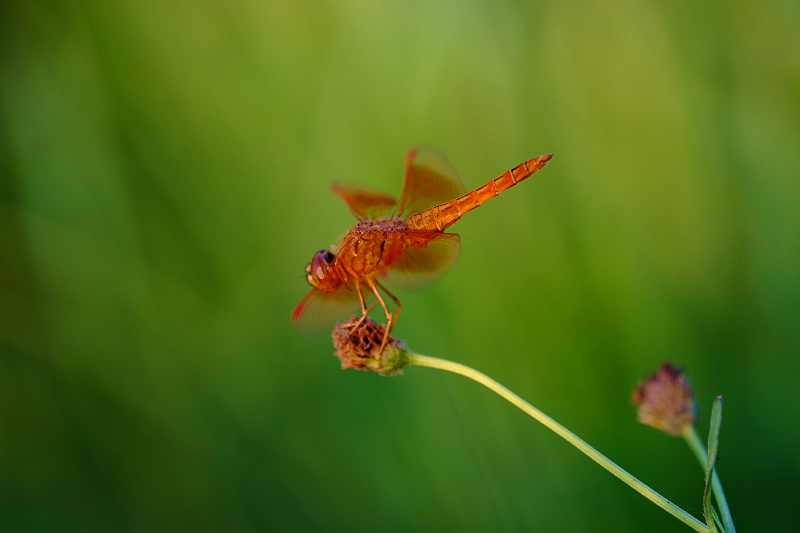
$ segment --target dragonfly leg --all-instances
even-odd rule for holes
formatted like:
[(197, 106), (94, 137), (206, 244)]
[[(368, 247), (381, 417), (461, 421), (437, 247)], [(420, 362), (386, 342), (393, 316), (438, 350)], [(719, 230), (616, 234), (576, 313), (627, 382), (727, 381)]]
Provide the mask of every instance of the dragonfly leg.
[(376, 280), (373, 282), (387, 295), (391, 298), (396, 305), (396, 309), (394, 314), (392, 318), (392, 322), (390, 326), (386, 326), (390, 331), (397, 322), (401, 307), (401, 303), (398, 298), (397, 298), (379, 282)]
[(362, 319), (367, 315), (368, 311), (365, 300), (365, 298), (362, 292), (360, 283), (356, 279), (355, 283), (357, 294), (358, 294), (362, 311)]
[[(377, 281), (368, 279), (367, 280), (377, 299), (381, 304), (386, 314), (388, 320), (383, 339), (379, 353), (381, 354), (388, 340), (389, 335), (396, 321), (400, 311), (401, 305), (399, 300), (381, 284)], [(378, 288), (382, 289), (394, 302), (396, 305), (396, 309), (394, 315), (390, 312), (384, 300), (381, 296)]]
[(361, 286), (356, 278), (355, 282), (356, 290), (361, 304), (362, 312), (362, 316), (351, 330), (350, 334), (348, 338), (361, 326), (367, 317), (368, 313), (374, 308), (378, 301), (372, 303), (369, 307), (367, 307), (365, 298), (362, 292)]

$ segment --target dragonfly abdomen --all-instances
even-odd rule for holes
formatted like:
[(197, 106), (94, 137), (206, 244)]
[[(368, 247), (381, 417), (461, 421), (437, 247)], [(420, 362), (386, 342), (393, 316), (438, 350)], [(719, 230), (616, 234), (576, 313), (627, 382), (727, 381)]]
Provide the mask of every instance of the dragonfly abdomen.
[(478, 207), (485, 202), (525, 179), (543, 167), (552, 156), (548, 155), (543, 155), (523, 163), (507, 171), (503, 174), (470, 192), (458, 198), (433, 207), (419, 213), (411, 215), (405, 222), (410, 230), (424, 231), (442, 231), (457, 221), (466, 213)]

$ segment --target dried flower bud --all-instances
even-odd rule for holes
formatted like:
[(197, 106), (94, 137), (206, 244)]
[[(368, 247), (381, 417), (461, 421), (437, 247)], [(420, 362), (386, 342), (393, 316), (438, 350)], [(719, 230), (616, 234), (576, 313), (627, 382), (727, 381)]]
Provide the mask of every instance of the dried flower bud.
[(632, 396), (632, 403), (638, 406), (639, 421), (672, 435), (679, 436), (685, 428), (694, 425), (696, 417), (695, 410), (694, 393), (688, 379), (681, 370), (673, 367), (666, 363), (661, 366), (657, 372), (637, 387)]
[(368, 318), (358, 325), (360, 317), (354, 317), (347, 323), (337, 325), (333, 332), (333, 342), (336, 349), (335, 355), (342, 360), (342, 369), (350, 368), (381, 373), (381, 375), (394, 375), (401, 372), (403, 368), (409, 364), (408, 358), (409, 352), (404, 343), (389, 336), (382, 353), (380, 349), (385, 333), (385, 327), (375, 323), (372, 319)]

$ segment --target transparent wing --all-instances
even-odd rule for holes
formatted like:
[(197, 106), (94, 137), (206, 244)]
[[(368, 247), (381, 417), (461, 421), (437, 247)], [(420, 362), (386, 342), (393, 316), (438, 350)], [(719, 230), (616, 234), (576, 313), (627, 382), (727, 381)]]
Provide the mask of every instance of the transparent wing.
[[(361, 315), (361, 308), (357, 292), (342, 285), (334, 292), (326, 292), (313, 288), (296, 307), (292, 314), (293, 323), (296, 329), (303, 333), (315, 333), (332, 330), (335, 324), (346, 320), (352, 315)], [(365, 291), (364, 296), (369, 302), (369, 294)]]
[(400, 196), (398, 215), (409, 215), (443, 203), (463, 195), (466, 189), (457, 172), (445, 155), (431, 147), (419, 147), (409, 151), (406, 161), (403, 189)]
[(332, 186), (333, 191), (347, 204), (352, 214), (360, 220), (375, 219), (386, 216), (396, 206), (396, 201), (394, 197), (384, 194), (338, 184)]
[(438, 232), (409, 232), (405, 234), (411, 238), (411, 245), (405, 248), (390, 265), (385, 274), (386, 284), (392, 287), (411, 290), (421, 288), (438, 280), (454, 266), (460, 255), (460, 238), (458, 234)]

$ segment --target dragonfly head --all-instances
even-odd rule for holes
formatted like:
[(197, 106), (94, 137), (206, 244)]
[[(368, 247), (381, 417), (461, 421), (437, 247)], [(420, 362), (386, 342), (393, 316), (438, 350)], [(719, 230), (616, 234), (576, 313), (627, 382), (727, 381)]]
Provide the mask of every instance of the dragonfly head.
[(334, 262), (335, 256), (331, 251), (323, 249), (317, 252), (314, 256), (311, 263), (306, 266), (306, 270), (308, 282), (314, 287), (325, 292), (331, 292), (337, 289), (342, 282), (336, 275), (332, 267)]

